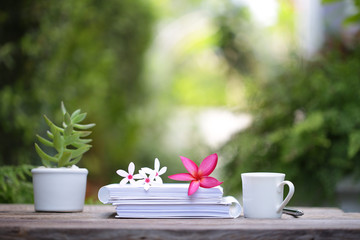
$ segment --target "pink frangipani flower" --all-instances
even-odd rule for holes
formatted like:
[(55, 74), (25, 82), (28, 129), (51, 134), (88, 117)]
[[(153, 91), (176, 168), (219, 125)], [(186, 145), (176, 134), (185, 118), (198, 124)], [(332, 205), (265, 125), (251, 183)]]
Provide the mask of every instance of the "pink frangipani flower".
[(189, 173), (182, 173), (169, 176), (167, 177), (173, 180), (182, 181), (191, 181), (188, 191), (189, 196), (193, 194), (197, 191), (199, 187), (208, 188), (215, 187), (223, 183), (214, 178), (209, 176), (215, 168), (217, 164), (218, 157), (216, 153), (215, 153), (206, 157), (202, 162), (199, 167), (191, 160), (185, 157), (181, 156), (180, 157), (185, 167)]

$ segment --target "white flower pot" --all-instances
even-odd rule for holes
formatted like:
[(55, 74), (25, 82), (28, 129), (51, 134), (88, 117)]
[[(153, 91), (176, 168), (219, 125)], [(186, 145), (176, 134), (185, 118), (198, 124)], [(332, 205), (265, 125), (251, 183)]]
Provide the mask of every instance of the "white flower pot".
[(32, 169), (34, 192), (35, 211), (65, 212), (78, 212), (83, 210), (86, 190), (86, 185), (88, 170), (84, 168), (49, 168), (42, 167), (38, 168)]

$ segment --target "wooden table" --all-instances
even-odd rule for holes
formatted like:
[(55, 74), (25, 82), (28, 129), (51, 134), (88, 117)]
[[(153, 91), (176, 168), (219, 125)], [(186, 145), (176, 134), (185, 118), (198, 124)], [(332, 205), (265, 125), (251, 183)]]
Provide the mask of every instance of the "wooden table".
[(246, 219), (242, 217), (235, 219), (115, 219), (115, 207), (106, 205), (86, 205), (83, 213), (35, 213), (33, 205), (0, 204), (0, 240), (12, 239), (74, 239), (78, 240), (85, 239), (107, 239), (111, 240), (118, 239), (182, 239), (186, 240), (207, 239), (220, 239), (224, 240), (231, 239), (325, 239), (360, 239), (360, 213), (345, 213), (335, 208), (299, 208), (304, 211), (305, 215), (299, 218), (283, 215), (282, 219), (270, 220), (264, 220)]

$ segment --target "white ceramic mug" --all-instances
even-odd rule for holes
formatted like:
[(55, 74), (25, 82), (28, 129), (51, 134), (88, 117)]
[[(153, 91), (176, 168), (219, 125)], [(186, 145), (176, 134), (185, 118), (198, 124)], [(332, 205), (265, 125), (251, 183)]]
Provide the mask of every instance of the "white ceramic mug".
[[(281, 218), (282, 211), (293, 195), (295, 190), (294, 185), (289, 181), (284, 181), (286, 175), (282, 173), (258, 172), (252, 173), (245, 173), (241, 174), (243, 190), (243, 202), (244, 216), (247, 218)], [(283, 199), (283, 193), (284, 185), (288, 185), (289, 191), (284, 201)]]

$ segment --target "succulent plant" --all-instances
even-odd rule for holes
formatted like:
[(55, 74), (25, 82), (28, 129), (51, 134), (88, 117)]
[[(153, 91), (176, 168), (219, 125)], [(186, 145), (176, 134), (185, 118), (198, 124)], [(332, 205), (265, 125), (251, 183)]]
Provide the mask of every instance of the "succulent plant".
[(36, 151), (40, 157), (44, 166), (49, 167), (55, 166), (60, 167), (68, 167), (77, 164), (81, 159), (84, 153), (88, 151), (92, 147), (90, 143), (93, 139), (86, 139), (92, 132), (87, 130), (91, 128), (96, 124), (80, 124), (86, 117), (87, 113), (81, 113), (80, 109), (76, 110), (70, 115), (66, 109), (63, 102), (61, 102), (61, 108), (63, 115), (63, 120), (62, 127), (56, 126), (45, 114), (44, 117), (46, 122), (50, 129), (47, 133), (49, 140), (38, 135), (37, 136), (38, 140), (44, 145), (55, 149), (57, 153), (53, 156), (46, 153), (41, 149), (37, 143), (35, 143), (35, 147)]

